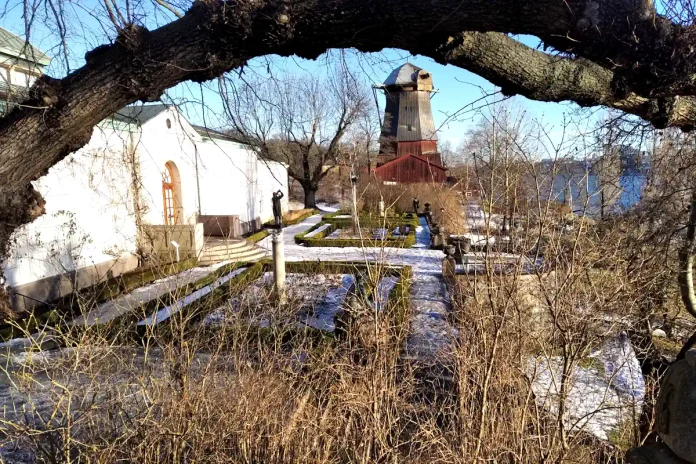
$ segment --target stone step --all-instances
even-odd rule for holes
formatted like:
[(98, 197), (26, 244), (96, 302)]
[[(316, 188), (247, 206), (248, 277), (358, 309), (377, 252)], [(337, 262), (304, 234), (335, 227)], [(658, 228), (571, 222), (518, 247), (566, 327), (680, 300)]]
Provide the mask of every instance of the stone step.
[(209, 256), (213, 257), (226, 256), (233, 256), (241, 254), (245, 254), (259, 249), (261, 248), (251, 245), (241, 248), (229, 249), (203, 249), (200, 256)]
[(203, 247), (204, 250), (209, 250), (226, 249), (233, 250), (242, 248), (246, 248), (254, 245), (243, 239), (235, 240), (222, 240), (216, 239), (214, 240), (208, 239), (205, 243)]
[(226, 253), (202, 254), (198, 261), (202, 265), (208, 265), (223, 261), (241, 261), (250, 262), (257, 261), (267, 256), (266, 250), (257, 247), (253, 247), (242, 252)]

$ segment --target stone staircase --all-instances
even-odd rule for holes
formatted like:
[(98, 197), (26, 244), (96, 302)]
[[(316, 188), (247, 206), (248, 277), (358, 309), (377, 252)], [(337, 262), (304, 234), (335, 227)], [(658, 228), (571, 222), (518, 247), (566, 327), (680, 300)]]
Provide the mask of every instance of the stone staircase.
[(204, 265), (209, 265), (228, 260), (235, 262), (255, 262), (267, 256), (267, 251), (244, 239), (227, 239), (219, 237), (207, 237), (203, 249), (199, 258), (199, 264)]

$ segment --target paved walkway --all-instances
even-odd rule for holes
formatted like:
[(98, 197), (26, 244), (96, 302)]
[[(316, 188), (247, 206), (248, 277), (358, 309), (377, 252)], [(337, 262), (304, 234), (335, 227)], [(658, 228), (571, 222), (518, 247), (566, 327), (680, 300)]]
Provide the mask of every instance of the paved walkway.
[[(422, 217), (421, 225), (416, 231), (417, 244), (412, 248), (339, 247), (305, 247), (294, 242), (294, 236), (309, 229), (321, 221), (321, 215), (315, 215), (299, 224), (287, 227), (283, 231), (283, 241), (287, 261), (361, 261), (410, 266), (413, 272), (410, 293), (412, 312), (409, 336), (407, 340), (406, 352), (408, 357), (430, 363), (445, 361), (451, 351), (452, 344), (457, 335), (457, 331), (447, 319), (451, 308), (448, 289), (442, 277), (442, 261), (444, 256), (441, 250), (429, 250), (430, 230)], [(257, 244), (270, 251), (273, 237), (269, 236)]]
[[(351, 261), (382, 262), (397, 265), (407, 265), (413, 268), (414, 273), (421, 273), (440, 274), (443, 255), (442, 251), (426, 249), (423, 242), (429, 235), (429, 231), (421, 229), (417, 230), (417, 245), (413, 248), (390, 248), (360, 247), (305, 247), (294, 242), (294, 236), (309, 229), (321, 221), (321, 215), (315, 215), (298, 224), (287, 227), (283, 230), (283, 238), (286, 260), (291, 261)], [(268, 236), (256, 244), (268, 251), (272, 251), (272, 237)], [(366, 243), (374, 243), (367, 240)]]

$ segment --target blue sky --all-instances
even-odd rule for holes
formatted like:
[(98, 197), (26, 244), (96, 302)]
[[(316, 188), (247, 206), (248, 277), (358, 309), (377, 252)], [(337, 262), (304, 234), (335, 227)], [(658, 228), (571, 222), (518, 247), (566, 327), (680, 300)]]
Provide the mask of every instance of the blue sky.
[[(431, 99), (435, 121), (440, 130), (439, 139), (443, 141), (448, 140), (456, 147), (462, 140), (478, 115), (471, 109), (481, 106), (480, 100), (482, 96), (495, 90), (491, 84), (478, 76), (463, 69), (448, 65), (441, 65), (426, 57), (410, 55), (403, 51), (390, 49), (380, 53), (361, 55), (357, 58), (349, 53), (349, 60), (364, 78), (367, 84), (381, 83), (392, 69), (408, 61), (432, 73), (435, 86), (439, 92)], [(109, 40), (113, 33), (106, 28), (101, 8), (95, 0), (80, 0), (80, 2), (65, 2), (68, 31), (68, 61), (72, 69), (81, 66), (86, 51)], [(222, 111), (214, 82), (203, 86), (195, 84), (183, 84), (169, 91), (166, 97), (175, 102), (184, 104), (183, 110), (192, 122), (200, 124), (204, 122), (213, 127), (219, 126), (218, 116)], [(577, 105), (569, 103), (548, 103), (532, 101), (522, 97), (515, 97), (516, 104), (524, 109), (528, 117), (542, 120), (553, 139), (559, 139), (565, 117), (577, 117)], [(327, 65), (325, 57), (312, 61), (290, 58), (272, 57), (273, 67), (288, 73), (321, 73)], [(9, 0), (9, 10), (0, 20), (0, 26), (24, 37), (24, 25), (22, 0)], [(56, 46), (58, 38), (47, 28), (40, 24), (33, 28), (31, 42), (54, 57), (60, 53)], [(47, 73), (55, 77), (62, 77), (66, 71), (63, 60), (55, 58)], [(152, 28), (171, 19), (159, 14), (148, 19)], [(532, 37), (522, 37), (521, 41), (535, 47), (539, 41)], [(255, 63), (262, 73), (266, 68), (266, 60)], [(380, 108), (384, 108), (383, 98), (379, 98)]]

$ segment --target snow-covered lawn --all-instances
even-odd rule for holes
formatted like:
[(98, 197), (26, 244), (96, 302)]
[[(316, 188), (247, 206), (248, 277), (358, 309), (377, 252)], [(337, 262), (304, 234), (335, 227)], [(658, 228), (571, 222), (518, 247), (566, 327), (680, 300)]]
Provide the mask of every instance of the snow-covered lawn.
[(279, 305), (274, 295), (273, 276), (272, 272), (267, 272), (245, 289), (241, 294), (211, 313), (202, 321), (207, 326), (223, 325), (232, 318), (241, 317), (253, 325), (260, 327), (281, 326), (301, 327), (306, 326), (331, 332), (335, 329), (334, 318), (341, 310), (349, 291), (354, 285), (354, 276), (347, 274), (321, 274), (315, 275), (292, 273), (286, 275), (286, 285), (287, 305)]
[(150, 301), (171, 293), (176, 289), (192, 283), (204, 278), (232, 261), (224, 261), (214, 265), (205, 267), (197, 267), (160, 279), (136, 289), (127, 294), (121, 295), (114, 299), (104, 302), (84, 316), (79, 316), (68, 324), (77, 326), (84, 325), (104, 324), (117, 318), (124, 314), (133, 310)]
[[(566, 400), (566, 414), (563, 420), (570, 431), (585, 430), (601, 439), (608, 440), (614, 431), (626, 424), (632, 425), (640, 414), (645, 394), (645, 385), (639, 362), (626, 335), (622, 333), (618, 336), (607, 339), (602, 347), (591, 354), (589, 366), (576, 366), (567, 380), (570, 384)], [(530, 358), (526, 373), (532, 380), (532, 388), (540, 404), (552, 414), (557, 415), (561, 388), (563, 361), (560, 356)]]

